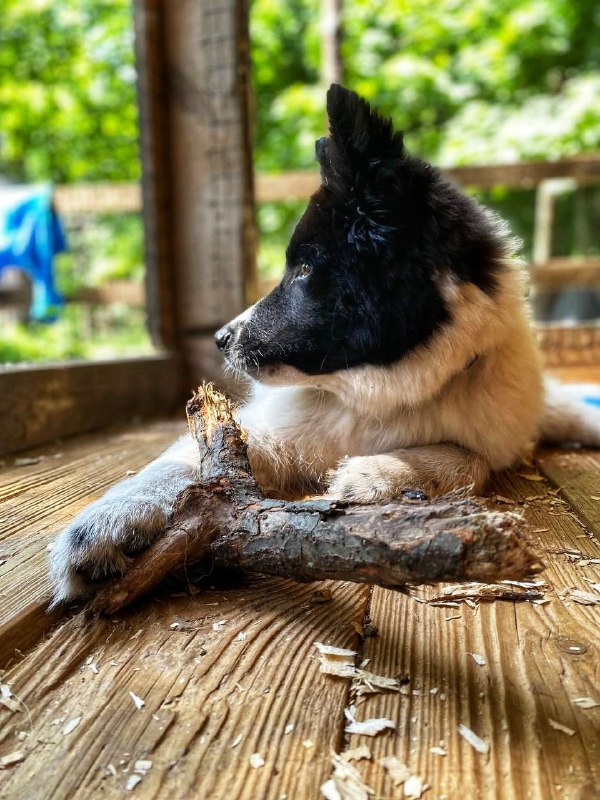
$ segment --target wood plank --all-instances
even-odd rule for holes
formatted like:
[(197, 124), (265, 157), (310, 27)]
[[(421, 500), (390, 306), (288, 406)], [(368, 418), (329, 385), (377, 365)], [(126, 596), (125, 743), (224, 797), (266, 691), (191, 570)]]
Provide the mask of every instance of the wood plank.
[(140, 151), (142, 166), (143, 212), (146, 269), (145, 278), (149, 331), (155, 345), (177, 350), (180, 322), (177, 303), (172, 233), (173, 213), (170, 159), (171, 143), (169, 139), (166, 56), (164, 37), (164, 3), (160, 0), (133, 0), (137, 81), (136, 85), (140, 119)]
[[(64, 623), (57, 632), (2, 678), (30, 709), (31, 733), (24, 715), (1, 710), (0, 757), (19, 748), (27, 754), (24, 762), (0, 773), (0, 792), (16, 800), (86, 796), (121, 797), (138, 759), (153, 761), (137, 793), (145, 798), (250, 798), (316, 798), (329, 770), (330, 750), (339, 750), (342, 710), (348, 699), (344, 681), (331, 685), (318, 674), (318, 663), (312, 656), (314, 640), (356, 643), (353, 623), (362, 620), (369, 588), (345, 584), (300, 584), (258, 577), (241, 586), (211, 589), (193, 597), (174, 597), (165, 592), (119, 619), (87, 621), (80, 615)], [(315, 588), (331, 588), (332, 601), (322, 604), (312, 603)], [(256, 770), (249, 764), (252, 753), (260, 753), (266, 764)], [(77, 717), (81, 722), (71, 734), (62, 735), (66, 724)], [(145, 700), (144, 708), (137, 710), (129, 692)], [(25, 730), (28, 737), (19, 743), (18, 732)], [(88, 660), (99, 670), (92, 672)]]
[(537, 263), (529, 268), (530, 283), (534, 289), (558, 289), (566, 287), (597, 286), (600, 281), (600, 258), (566, 257), (555, 257), (543, 263)]
[(560, 449), (541, 449), (537, 455), (536, 460), (542, 473), (556, 486), (593, 532), (600, 533), (600, 455), (597, 451)]
[(0, 631), (0, 667), (15, 659), (15, 651), (28, 649), (60, 618), (61, 612), (47, 613), (50, 591), (47, 569), (47, 546), (59, 530), (67, 524), (76, 513), (132, 470), (136, 471), (157, 455), (185, 429), (185, 420), (158, 422), (118, 428), (49, 445), (27, 453), (27, 458), (41, 459), (35, 463), (19, 466), (20, 459), (6, 459), (0, 471)]
[[(367, 742), (372, 749), (374, 762), (386, 755), (395, 755), (432, 786), (431, 797), (505, 798), (509, 800), (592, 797), (600, 790), (600, 709), (585, 710), (572, 705), (572, 697), (598, 696), (600, 623), (600, 606), (581, 606), (559, 594), (567, 587), (589, 588), (583, 577), (600, 577), (598, 567), (578, 568), (563, 555), (551, 552), (558, 548), (575, 548), (598, 557), (600, 548), (563, 504), (549, 505), (548, 483), (530, 482), (511, 474), (497, 478), (494, 489), (501, 495), (518, 500), (536, 533), (548, 564), (549, 604), (494, 602), (480, 604), (475, 610), (463, 604), (456, 608), (434, 607), (386, 590), (374, 588), (369, 614), (379, 629), (379, 636), (367, 639), (360, 656), (371, 659), (367, 669), (386, 675), (409, 674), (412, 695), (387, 694), (371, 697), (359, 706), (358, 719), (385, 716), (398, 722), (397, 734), (383, 734), (372, 740), (352, 735), (343, 742), (348, 748)], [(360, 770), (377, 797), (394, 797), (391, 781), (378, 764), (361, 762)], [(478, 754), (458, 733), (457, 727), (461, 722), (490, 744), (489, 755)], [(551, 727), (550, 718), (574, 731), (572, 736)], [(448, 753), (444, 758), (429, 751), (442, 741)], [(470, 653), (484, 656), (487, 665), (477, 666)], [(525, 501), (538, 494), (547, 499)]]
[(141, 185), (137, 182), (98, 182), (96, 183), (86, 183), (62, 185), (55, 186), (53, 190), (53, 201), (59, 213), (68, 216), (92, 215), (108, 213), (112, 214), (139, 213), (142, 209)]
[(110, 361), (84, 362), (72, 362), (40, 366), (18, 366), (0, 369), (0, 455), (21, 450), (64, 436), (88, 431), (128, 417), (154, 415), (173, 411), (184, 398), (178, 357), (168, 354)]
[(172, 209), (172, 236), (179, 321), (183, 331), (209, 327), (216, 329), (242, 311), (246, 304), (245, 292), (246, 272), (253, 260), (254, 241), (252, 195), (246, 184), (252, 175), (248, 167), (252, 156), (248, 147), (245, 93), (249, 48), (239, 16), (247, 13), (244, 3), (228, 0), (200, 0), (196, 2), (162, 3), (167, 95), (165, 114), (168, 127)]
[[(575, 178), (579, 185), (600, 184), (600, 154), (591, 154), (552, 162), (541, 161), (491, 165), (469, 165), (443, 169), (444, 174), (462, 184), (484, 190), (500, 185), (510, 188), (531, 188), (543, 181), (552, 178)], [(295, 199), (306, 199), (318, 188), (320, 181), (317, 170), (298, 170), (278, 173), (259, 173), (256, 177), (256, 202), (273, 202)]]
[(579, 324), (574, 326), (537, 323), (534, 327), (538, 345), (542, 351), (547, 368), (554, 370), (558, 368), (580, 368), (591, 372), (600, 365), (600, 325), (594, 324)]
[(567, 383), (593, 383), (600, 384), (600, 363), (596, 365), (572, 366), (556, 366), (548, 367), (546, 371), (549, 375)]

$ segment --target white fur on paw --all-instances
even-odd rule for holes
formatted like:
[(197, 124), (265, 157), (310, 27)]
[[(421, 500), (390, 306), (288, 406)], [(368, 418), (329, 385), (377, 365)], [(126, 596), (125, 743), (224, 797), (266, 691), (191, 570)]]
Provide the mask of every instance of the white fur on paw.
[(54, 589), (53, 604), (88, 595), (93, 591), (95, 582), (126, 570), (132, 555), (146, 547), (167, 527), (169, 512), (151, 498), (143, 495), (112, 495), (110, 493), (85, 509), (54, 541), (50, 554), (50, 573)]
[(335, 499), (360, 503), (373, 503), (388, 500), (398, 496), (402, 490), (410, 485), (409, 474), (405, 485), (399, 486), (399, 469), (400, 463), (397, 459), (387, 456), (358, 456), (345, 459), (332, 474), (328, 491), (328, 495)]

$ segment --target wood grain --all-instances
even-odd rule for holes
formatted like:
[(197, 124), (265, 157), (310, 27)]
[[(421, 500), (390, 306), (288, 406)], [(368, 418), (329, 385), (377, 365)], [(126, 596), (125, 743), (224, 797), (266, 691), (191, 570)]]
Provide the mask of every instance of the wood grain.
[(6, 460), (0, 472), (0, 563), (0, 632), (0, 667), (15, 658), (15, 649), (26, 650), (61, 616), (47, 611), (50, 589), (47, 573), (47, 546), (58, 531), (68, 523), (76, 513), (132, 470), (137, 470), (167, 447), (186, 426), (183, 421), (159, 422), (136, 427), (119, 428), (100, 434), (89, 435), (37, 449), (27, 454), (28, 458), (40, 459), (37, 463), (21, 466), (12, 458)]
[(552, 482), (556, 487), (560, 488), (561, 493), (578, 511), (580, 515), (593, 531), (600, 532), (600, 454), (596, 451), (556, 449), (543, 449), (538, 452), (536, 460), (541, 470)]
[[(29, 729), (21, 713), (4, 718), (0, 738), (0, 755), (14, 750), (17, 744), (28, 753), (25, 761), (14, 770), (0, 772), (0, 788), (11, 800), (102, 796), (108, 798), (121, 798), (136, 759), (150, 759), (153, 765), (137, 791), (144, 798), (234, 797), (263, 798), (316, 798), (329, 770), (329, 750), (340, 748), (340, 721), (347, 694), (346, 682), (327, 682), (318, 673), (318, 662), (312, 657), (314, 641), (357, 643), (353, 623), (362, 620), (369, 590), (341, 584), (318, 584), (333, 591), (330, 603), (311, 603), (316, 586), (301, 586), (280, 580), (255, 578), (245, 586), (204, 592), (196, 597), (177, 598), (162, 594), (135, 614), (88, 624), (80, 615), (65, 623), (5, 679), (31, 710), (33, 733), (20, 745), (15, 732)], [(250, 767), (251, 754), (260, 752), (266, 764), (260, 770)], [(74, 732), (64, 737), (62, 732), (68, 720), (82, 718)], [(129, 691), (144, 699), (144, 708), (137, 710)], [(86, 662), (89, 658), (98, 670), (96, 675)]]
[[(494, 488), (501, 495), (519, 502), (546, 552), (549, 605), (536, 606), (529, 603), (483, 602), (473, 609), (463, 603), (456, 607), (432, 607), (375, 587), (370, 606), (370, 616), (379, 629), (379, 636), (367, 639), (360, 656), (371, 659), (367, 669), (386, 675), (408, 673), (412, 695), (378, 695), (360, 704), (357, 719), (384, 716), (398, 721), (397, 734), (383, 734), (370, 742), (375, 760), (385, 755), (395, 755), (432, 786), (431, 797), (507, 798), (592, 798), (600, 789), (600, 709), (583, 710), (572, 705), (571, 698), (590, 695), (598, 698), (600, 622), (600, 607), (581, 606), (559, 595), (567, 587), (587, 588), (582, 578), (600, 574), (598, 568), (583, 570), (552, 550), (566, 547), (600, 555), (599, 542), (590, 539), (569, 508), (560, 503), (551, 506), (550, 486), (509, 475), (498, 478)], [(394, 797), (391, 781), (375, 763), (362, 768), (367, 783), (375, 789), (376, 797)], [(457, 732), (461, 722), (490, 744), (489, 755), (478, 754)], [(575, 731), (573, 737), (551, 727), (550, 718)], [(429, 752), (443, 740), (448, 754), (444, 757)], [(344, 744), (350, 748), (364, 742), (366, 737), (352, 736)], [(487, 665), (479, 666), (469, 653), (484, 656)], [(545, 500), (526, 500), (541, 494)], [(570, 653), (570, 646), (582, 653)]]
[[(14, 660), (0, 677), (27, 705), (30, 715), (0, 707), (0, 757), (22, 749), (24, 762), (0, 771), (0, 797), (12, 800), (88, 797), (123, 798), (137, 759), (153, 761), (132, 796), (143, 798), (280, 799), (313, 800), (331, 774), (330, 754), (366, 741), (375, 758), (357, 765), (377, 799), (403, 797), (376, 760), (385, 754), (395, 754), (433, 787), (424, 797), (522, 800), (591, 799), (600, 791), (600, 708), (584, 709), (571, 704), (572, 697), (600, 697), (600, 606), (579, 606), (562, 590), (576, 588), (593, 591), (583, 578), (600, 582), (600, 565), (582, 565), (559, 550), (567, 549), (600, 559), (600, 544), (590, 511), (581, 501), (599, 463), (587, 452), (573, 452), (569, 471), (568, 492), (509, 473), (493, 485), (501, 509), (521, 508), (535, 531), (547, 562), (547, 604), (482, 602), (476, 608), (432, 606), (387, 590), (340, 583), (295, 584), (281, 579), (206, 576), (201, 593), (182, 595), (181, 586), (167, 586), (130, 611), (95, 622), (78, 614), (60, 619), (44, 616), (49, 589), (45, 573), (46, 543), (71, 515), (129, 469), (136, 469), (162, 449), (180, 429), (177, 422), (84, 436), (38, 452), (47, 458), (29, 466), (6, 464), (0, 474), (0, 562), (0, 654)], [(357, 719), (386, 715), (397, 722), (397, 730), (371, 739), (344, 735), (344, 709), (352, 701), (349, 682), (319, 672), (313, 641), (356, 649), (370, 661), (366, 668), (382, 675), (409, 675), (408, 694), (377, 695), (358, 704)], [(490, 744), (489, 755), (477, 754), (456, 732), (462, 722)], [(370, 617), (380, 632), (360, 647), (355, 634)], [(549, 474), (554, 451), (542, 451), (539, 462)], [(331, 589), (331, 600), (317, 603), (316, 589)], [(248, 759), (259, 752), (266, 764), (255, 770)], [(551, 719), (574, 731), (573, 737), (550, 726)], [(72, 733), (63, 734), (68, 721), (81, 717)], [(15, 655), (14, 635), (29, 653)], [(447, 756), (430, 753), (444, 740)], [(129, 691), (146, 703), (137, 711)], [(487, 664), (480, 667), (469, 653), (483, 656)]]
[(0, 369), (0, 455), (13, 452), (48, 442), (58, 437), (86, 432), (129, 417), (165, 414), (175, 410), (182, 397), (183, 390), (179, 358), (168, 353), (151, 356), (107, 361), (62, 363), (49, 365), (23, 366)]

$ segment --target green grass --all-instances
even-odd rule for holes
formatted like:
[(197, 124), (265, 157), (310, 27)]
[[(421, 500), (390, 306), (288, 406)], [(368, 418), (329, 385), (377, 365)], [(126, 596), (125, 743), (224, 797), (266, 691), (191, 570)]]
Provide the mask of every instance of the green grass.
[(56, 323), (5, 324), (0, 332), (0, 364), (23, 363), (34, 363), (80, 359), (100, 359), (149, 354), (153, 352), (145, 321), (145, 314), (141, 311), (122, 308), (103, 309), (96, 328), (91, 325), (89, 311), (73, 304), (64, 309), (63, 315)]

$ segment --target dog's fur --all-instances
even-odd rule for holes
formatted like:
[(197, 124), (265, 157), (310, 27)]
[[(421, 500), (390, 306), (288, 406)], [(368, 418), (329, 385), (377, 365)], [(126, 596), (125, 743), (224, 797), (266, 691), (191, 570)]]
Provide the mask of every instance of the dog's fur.
[[(544, 399), (541, 365), (529, 325), (514, 244), (502, 222), (446, 180), (432, 166), (405, 153), (401, 134), (353, 93), (334, 85), (327, 94), (331, 136), (316, 143), (323, 180), (289, 242), (284, 279), (270, 294), (215, 335), (230, 367), (252, 378), (251, 398), (239, 409), (239, 421), (247, 433), (252, 470), (265, 492), (281, 494), (327, 489), (335, 497), (364, 502), (384, 500), (411, 488), (431, 495), (468, 487), (481, 492), (491, 471), (516, 464), (539, 437), (576, 440), (592, 445), (600, 445), (600, 414), (573, 399), (571, 391), (554, 385)], [(51, 558), (56, 602), (88, 593), (95, 579), (126, 569), (130, 555), (146, 545), (165, 528), (175, 495), (193, 480), (197, 449), (187, 436), (135, 477), (120, 483), (87, 509), (56, 539)]]

